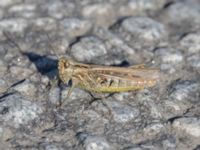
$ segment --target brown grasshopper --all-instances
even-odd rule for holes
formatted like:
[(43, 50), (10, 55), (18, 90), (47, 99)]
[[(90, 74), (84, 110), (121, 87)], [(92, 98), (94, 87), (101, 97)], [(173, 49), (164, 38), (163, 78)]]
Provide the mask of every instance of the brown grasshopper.
[(71, 80), (72, 81), (72, 85), (68, 93), (67, 97), (69, 97), (72, 91), (75, 87), (78, 87), (92, 92), (101, 93), (108, 93), (123, 92), (141, 89), (154, 86), (159, 78), (159, 71), (160, 70), (156, 69), (145, 68), (144, 65), (139, 65), (127, 67), (114, 67), (110, 66), (90, 65), (76, 62), (71, 59), (64, 58), (60, 58), (58, 63), (59, 77), (60, 78), (62, 82), (67, 83)]

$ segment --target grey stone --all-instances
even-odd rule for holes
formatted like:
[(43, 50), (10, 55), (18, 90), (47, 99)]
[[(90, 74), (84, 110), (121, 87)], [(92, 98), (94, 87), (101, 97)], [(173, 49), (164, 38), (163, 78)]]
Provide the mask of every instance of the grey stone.
[(155, 54), (156, 58), (154, 58), (158, 61), (160, 61), (161, 65), (161, 70), (166, 71), (171, 74), (174, 74), (176, 71), (178, 69), (183, 65), (184, 61), (183, 52), (181, 50), (173, 49), (164, 48), (160, 48), (155, 51)]
[(154, 150), (167, 149), (171, 150), (178, 149), (176, 144), (176, 140), (175, 136), (167, 136), (165, 137), (157, 139), (159, 140), (153, 141), (149, 140), (141, 144), (137, 144), (133, 146), (129, 146), (128, 148), (124, 148), (123, 150)]
[(17, 91), (23, 95), (31, 97), (34, 97), (36, 95), (37, 91), (37, 87), (34, 83), (30, 82), (28, 79), (26, 80), (25, 81), (21, 83), (16, 85), (16, 86), (13, 87), (13, 89)]
[(170, 92), (169, 91), (169, 95), (168, 99), (164, 100), (163, 103), (163, 108), (162, 113), (163, 117), (168, 118), (174, 118), (172, 117), (183, 115), (189, 109), (192, 107), (192, 103), (194, 102), (198, 102), (199, 101), (198, 94), (199, 88), (199, 84), (194, 81), (178, 81), (180, 82), (175, 82)]
[(72, 2), (68, 1), (52, 1), (49, 3), (45, 3), (41, 6), (39, 7), (42, 7), (42, 10), (46, 11), (50, 17), (52, 17), (56, 19), (63, 19), (65, 17), (73, 16), (74, 10), (76, 7), (76, 6), (72, 0)]
[(174, 68), (174, 65), (170, 64), (161, 64), (160, 69), (170, 74), (174, 74), (176, 72), (176, 68)]
[(167, 129), (166, 126), (161, 123), (157, 122), (159, 123), (153, 123), (148, 125), (144, 128), (140, 130), (138, 130), (134, 135), (133, 133), (131, 137), (133, 142), (135, 143), (139, 143), (149, 140), (154, 139), (156, 137), (160, 136), (164, 133), (167, 133)]
[(9, 95), (1, 99), (0, 111), (1, 113), (0, 120), (4, 122), (3, 124), (9, 126), (16, 128), (18, 128), (21, 126), (19, 125), (24, 125), (28, 124), (28, 122), (33, 120), (39, 117), (39, 115), (43, 112), (42, 107), (34, 103), (18, 94), (11, 94), (13, 95)]
[(94, 136), (90, 136), (86, 137), (86, 138), (84, 142), (84, 146), (86, 150), (111, 150), (113, 149), (110, 143), (108, 143), (106, 139), (102, 137)]
[[(161, 144), (162, 140), (156, 140), (156, 142), (150, 141), (140, 145), (139, 147), (143, 149), (144, 150), (156, 150), (165, 149), (165, 147), (163, 147), (162, 142)], [(176, 145), (174, 149), (174, 147), (170, 148), (172, 147), (166, 147), (166, 149), (172, 150), (177, 149)]]
[(2, 19), (4, 17), (4, 13), (5, 13), (3, 9), (0, 9), (0, 18)]
[(4, 128), (0, 127), (0, 139), (3, 141), (8, 139), (12, 137), (13, 136), (12, 133), (8, 128)]
[(46, 150), (64, 150), (64, 147), (62, 147), (57, 144), (58, 145), (51, 143), (47, 144), (45, 144), (44, 146), (44, 144), (40, 147), (43, 148)]
[(22, 11), (35, 11), (36, 7), (36, 5), (34, 4), (18, 4), (20, 5), (15, 5), (9, 8), (9, 11), (13, 13), (15, 12)]
[(72, 46), (71, 53), (74, 58), (79, 61), (90, 62), (95, 62), (97, 61), (99, 57), (105, 56), (107, 53), (107, 52), (106, 48), (104, 44), (101, 40), (96, 37), (92, 36), (88, 37), (82, 38), (80, 42)]
[(134, 136), (136, 133), (137, 135), (137, 130), (134, 125), (134, 128), (132, 123), (132, 127), (128, 128), (123, 128), (120, 126), (119, 126), (115, 128), (113, 128), (112, 132), (108, 132), (108, 135), (107, 136), (110, 142), (111, 141), (113, 143), (118, 143), (120, 145), (124, 145), (122, 146), (127, 147), (127, 143), (131, 145), (135, 144), (135, 142), (133, 138), (131, 137)]
[(196, 55), (192, 55), (187, 58), (187, 61), (190, 66), (196, 69), (197, 69), (197, 72), (199, 70), (200, 66), (200, 56), (195, 54)]
[(4, 76), (6, 73), (8, 69), (7, 64), (1, 60), (0, 61), (0, 77)]
[(54, 87), (52, 88), (51, 88), (49, 92), (48, 99), (52, 104), (54, 104), (58, 105), (61, 97), (60, 96), (61, 92), (59, 87)]
[(56, 38), (53, 42), (51, 39), (51, 45), (53, 46), (54, 50), (51, 48), (52, 54), (58, 57), (58, 59), (62, 56), (66, 57), (65, 56), (67, 55), (66, 52), (68, 50), (71, 43), (70, 44), (71, 40), (71, 36), (70, 38), (67, 34), (66, 36), (64, 31), (63, 33), (59, 33), (62, 34), (58, 37), (56, 37)]
[[(150, 118), (154, 120), (154, 119), (157, 120), (161, 119), (163, 117), (161, 112), (162, 108), (162, 104), (159, 103), (161, 103), (160, 99), (162, 99), (158, 96), (161, 96), (157, 93), (163, 93), (156, 90), (159, 90), (157, 89), (153, 89), (155, 90), (149, 89), (143, 89), (145, 90), (138, 91), (136, 95), (136, 96), (132, 97), (134, 98), (133, 103), (136, 101), (140, 107), (139, 107), (141, 114), (141, 116)], [(141, 118), (143, 121), (148, 122), (148, 120)], [(159, 88), (159, 84), (158, 87), (156, 88)]]
[(137, 61), (137, 56), (135, 56), (135, 51), (121, 39), (111, 32), (107, 30), (103, 29), (95, 29), (95, 34), (99, 36), (91, 36), (80, 38), (80, 41), (73, 45), (71, 51), (72, 56), (77, 60), (82, 62), (82, 61), (90, 63), (98, 64), (111, 65), (118, 65), (122, 63), (122, 62), (126, 60), (130, 61), (130, 63)]
[(181, 46), (184, 48), (187, 53), (191, 54), (200, 52), (200, 33), (193, 33), (189, 34), (182, 38), (180, 42)]
[(10, 72), (12, 76), (13, 76), (17, 79), (20, 80), (21, 79), (25, 79), (29, 77), (33, 72), (33, 70), (31, 70), (31, 69), (18, 66), (11, 66), (9, 69)]
[(111, 4), (107, 3), (98, 4), (98, 3), (96, 4), (88, 5), (84, 7), (82, 11), (82, 15), (87, 18), (89, 18), (96, 24), (100, 26), (107, 26), (111, 25), (114, 21), (115, 19), (115, 15), (114, 8)]
[(134, 119), (139, 116), (139, 112), (140, 113), (138, 109), (136, 107), (130, 106), (127, 105), (119, 102), (113, 101), (106, 101), (106, 103), (111, 110), (111, 113), (114, 121), (120, 123), (125, 123)]
[[(53, 18), (47, 17), (44, 17), (42, 18), (33, 19), (31, 22), (31, 23), (35, 29), (40, 30), (42, 29), (44, 31), (48, 31), (55, 30), (57, 28), (57, 24), (55, 20)], [(48, 25), (48, 26), (45, 25), (49, 24)]]
[(173, 136), (168, 136), (170, 137), (162, 141), (162, 144), (165, 149), (172, 149), (172, 150), (177, 148), (177, 141), (175, 137)]
[(0, 78), (0, 94), (6, 91), (8, 87), (8, 83), (6, 82), (7, 81), (2, 78)]
[[(167, 30), (166, 30), (164, 25), (152, 19), (145, 17), (131, 17), (124, 20), (121, 25), (122, 31), (123, 29), (125, 33), (122, 33), (121, 35), (126, 41), (130, 43), (131, 46), (136, 48), (139, 49), (146, 48), (150, 49), (153, 48), (152, 46), (158, 45), (162, 43), (164, 39), (165, 40), (166, 40), (168, 35), (167, 34)], [(148, 48), (149, 47), (151, 48)]]
[(176, 64), (181, 63), (183, 60), (183, 55), (181, 51), (176, 49), (172, 49), (160, 48), (162, 49), (157, 49), (155, 53), (156, 55), (160, 57), (160, 58), (163, 63)]
[(172, 126), (177, 132), (181, 132), (187, 134), (188, 134), (196, 138), (200, 139), (200, 120), (198, 118), (194, 117), (190, 117), (186, 118), (187, 117), (182, 117), (184, 118), (180, 118), (175, 120), (174, 121), (172, 125)]
[(71, 37), (75, 37), (84, 35), (85, 34), (90, 30), (91, 30), (92, 24), (87, 20), (80, 19), (74, 18), (65, 18), (61, 21), (60, 25), (61, 23), (61, 26), (66, 33), (67, 34)]
[(111, 30), (99, 28), (95, 28), (95, 35), (99, 37), (103, 42), (108, 53), (109, 54), (105, 55), (101, 61), (106, 62), (103, 64), (108, 65), (121, 64), (122, 62), (122, 61), (126, 60), (132, 64), (136, 62), (137, 62), (137, 54), (136, 54), (134, 49), (129, 46), (125, 41), (115, 34), (110, 31)]
[[(199, 13), (198, 1), (196, 4), (194, 1), (190, 3), (190, 1), (180, 1), (178, 2), (173, 4), (167, 9), (168, 21), (172, 24), (178, 26), (178, 28), (175, 28), (179, 30), (181, 29), (184, 33), (187, 29), (189, 32), (192, 27), (196, 28), (199, 23), (200, 18)], [(184, 25), (181, 23), (185, 23)], [(188, 13), (185, 13), (186, 12)], [(185, 31), (184, 30), (185, 28)]]
[(19, 67), (24, 67), (28, 68), (29, 64), (30, 66), (30, 60), (26, 57), (22, 56), (18, 56), (20, 57), (17, 57), (11, 60), (10, 63), (10, 65), (11, 63), (13, 67), (15, 65)]
[(144, 12), (148, 10), (149, 11), (154, 11), (159, 9), (165, 4), (165, 0), (160, 0), (162, 1), (158, 0), (154, 0), (150, 1), (146, 0), (129, 0), (128, 2), (128, 6), (135, 10), (141, 11)]
[(187, 81), (182, 81), (176, 82), (176, 84), (172, 87), (174, 88), (170, 95), (171, 98), (177, 101), (196, 101), (200, 100), (198, 98), (199, 94), (198, 96), (199, 87), (200, 87), (198, 82), (194, 81), (196, 80), (190, 80), (192, 81), (185, 80)]
[(0, 21), (0, 31), (16, 32), (22, 32), (28, 27), (28, 23), (25, 19), (19, 18), (13, 18), (9, 19), (4, 19)]
[(6, 7), (13, 4), (20, 3), (22, 1), (20, 0), (13, 1), (11, 0), (2, 0), (0, 6), (2, 7)]
[(34, 4), (18, 4), (20, 5), (15, 5), (9, 8), (8, 13), (11, 15), (13, 15), (17, 17), (32, 18), (36, 16), (36, 10), (37, 6)]
[(150, 0), (152, 1), (144, 0), (128, 0), (128, 2), (124, 4), (119, 6), (118, 10), (119, 15), (124, 16), (145, 16), (149, 14), (147, 13), (155, 13), (155, 12), (163, 7), (166, 1), (164, 0)]

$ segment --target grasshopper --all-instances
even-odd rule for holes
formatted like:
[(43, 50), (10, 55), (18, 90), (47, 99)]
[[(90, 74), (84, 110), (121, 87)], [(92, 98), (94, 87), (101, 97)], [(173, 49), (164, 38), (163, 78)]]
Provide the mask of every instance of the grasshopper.
[(102, 93), (108, 93), (123, 92), (137, 90), (142, 89), (147, 87), (151, 87), (155, 85), (159, 78), (159, 70), (157, 69), (145, 68), (144, 65), (138, 65), (127, 67), (115, 67), (109, 66), (91, 65), (80, 63), (68, 58), (59, 58), (58, 65), (59, 77), (61, 81), (67, 84), (71, 79), (72, 83), (71, 87), (68, 92), (67, 97), (69, 97), (73, 89), (77, 87), (80, 88), (84, 89), (91, 92)]

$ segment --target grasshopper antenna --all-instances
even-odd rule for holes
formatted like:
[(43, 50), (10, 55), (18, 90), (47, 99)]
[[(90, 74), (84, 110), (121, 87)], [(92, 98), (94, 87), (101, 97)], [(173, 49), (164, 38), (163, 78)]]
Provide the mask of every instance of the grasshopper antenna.
[(53, 51), (56, 56), (57, 60), (59, 60), (59, 56), (56, 51), (55, 47), (51, 44), (52, 42), (52, 41), (48, 33), (46, 33), (46, 35), (49, 41), (50, 41), (48, 45), (49, 45), (49, 46)]
[(5, 39), (9, 41), (8, 45), (9, 44), (12, 46), (17, 47), (18, 50), (19, 48), (20, 53), (24, 54), (23, 50), (21, 48), (13, 39), (12, 37), (11, 39), (11, 36), (9, 32), (5, 31), (3, 31), (3, 35), (7, 38)]

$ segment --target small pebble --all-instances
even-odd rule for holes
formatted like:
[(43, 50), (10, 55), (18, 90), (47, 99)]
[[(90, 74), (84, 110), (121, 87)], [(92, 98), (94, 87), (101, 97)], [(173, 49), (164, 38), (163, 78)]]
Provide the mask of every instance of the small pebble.
[(198, 72), (200, 69), (200, 55), (192, 55), (188, 57), (187, 60), (187, 61), (190, 66), (195, 68), (195, 70), (196, 68)]
[(2, 31), (17, 32), (22, 32), (28, 27), (28, 23), (25, 19), (19, 18), (12, 18), (10, 19), (4, 19), (0, 21), (0, 30)]
[(190, 117), (184, 118), (185, 117), (177, 119), (173, 122), (172, 126), (175, 130), (176, 131), (181, 133), (182, 132), (186, 133), (187, 134), (196, 138), (200, 138), (200, 120), (198, 118), (194, 117)]
[(85, 34), (90, 30), (91, 30), (92, 25), (89, 21), (81, 19), (73, 18), (66, 18), (62, 20), (60, 24), (61, 24), (61, 26), (68, 36), (69, 35), (71, 37), (76, 37), (81, 36)]
[(125, 40), (131, 44), (131, 46), (132, 46), (138, 49), (142, 49), (142, 47), (147, 48), (154, 45), (158, 45), (160, 42), (164, 40), (165, 41), (168, 35), (167, 36), (167, 31), (162, 23), (160, 23), (150, 18), (144, 17), (129, 17), (131, 18), (124, 19), (124, 20), (121, 25), (121, 29), (126, 33), (119, 33), (119, 37), (120, 36)]
[(29, 80), (25, 80), (25, 81), (13, 87), (14, 89), (15, 90), (19, 92), (23, 95), (31, 97), (34, 97), (35, 96), (37, 92), (37, 88), (35, 84), (30, 82)]
[(28, 68), (21, 67), (17, 66), (11, 66), (9, 69), (12, 76), (13, 76), (17, 79), (25, 79), (29, 77), (33, 72), (33, 71)]
[[(16, 128), (18, 128), (21, 126), (19, 125), (24, 125), (28, 124), (28, 122), (33, 120), (39, 117), (39, 113), (40, 115), (43, 111), (41, 107), (35, 103), (31, 102), (29, 99), (25, 99), (25, 98), (18, 94), (11, 94), (13, 95), (8, 95), (8, 96), (1, 99), (1, 103), (0, 110), (1, 114), (0, 116), (0, 120), (4, 122), (3, 124), (6, 125)], [(6, 110), (8, 111), (5, 111)], [(5, 113), (2, 113), (3, 112)]]
[(134, 118), (138, 117), (139, 113), (140, 113), (138, 109), (135, 107), (126, 105), (119, 102), (113, 101), (106, 101), (106, 103), (111, 110), (111, 113), (115, 122), (120, 123), (125, 123), (132, 120), (132, 119), (136, 119)]
[(103, 27), (111, 25), (115, 20), (115, 16), (114, 7), (108, 3), (103, 3), (105, 4), (98, 4), (88, 5), (83, 8), (82, 13), (85, 18), (89, 18), (89, 19), (93, 20), (94, 23), (100, 26), (105, 26)]
[(101, 137), (93, 136), (90, 136), (86, 137), (86, 138), (84, 142), (84, 146), (86, 150), (114, 150), (111, 145), (107, 142), (105, 138)]
[(195, 53), (196, 53), (200, 52), (200, 33), (192, 33), (187, 35), (182, 39), (181, 39), (180, 43), (183, 48), (184, 48), (186, 52), (190, 54)]
[(82, 38), (80, 42), (72, 46), (71, 53), (72, 55), (76, 60), (88, 63), (92, 61), (96, 62), (98, 57), (105, 56), (107, 53), (106, 47), (105, 46), (103, 42), (104, 41), (102, 41), (96, 37), (92, 36), (88, 37)]

